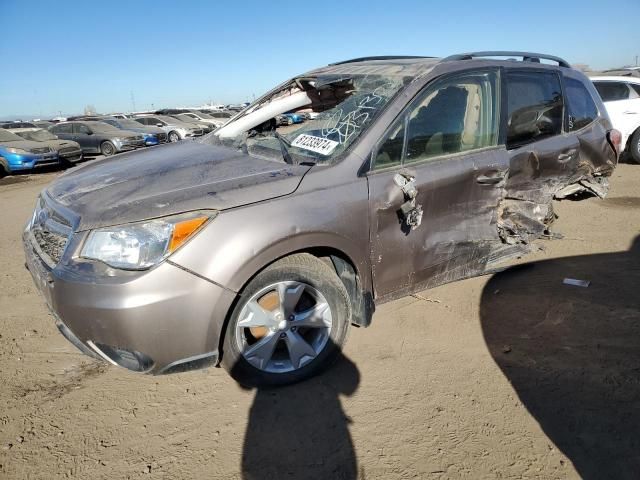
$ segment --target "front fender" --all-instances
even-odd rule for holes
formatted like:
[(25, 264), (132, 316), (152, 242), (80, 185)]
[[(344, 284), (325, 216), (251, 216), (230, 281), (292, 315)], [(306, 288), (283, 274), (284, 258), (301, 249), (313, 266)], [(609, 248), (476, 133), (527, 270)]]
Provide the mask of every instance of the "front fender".
[(259, 271), (277, 259), (295, 252), (319, 248), (329, 248), (340, 252), (350, 260), (357, 271), (364, 291), (372, 292), (370, 259), (369, 255), (368, 192), (365, 179), (330, 188), (330, 195), (327, 190), (318, 190), (290, 195), (238, 208), (223, 211), (183, 248), (177, 251), (170, 260), (228, 289), (238, 292)]

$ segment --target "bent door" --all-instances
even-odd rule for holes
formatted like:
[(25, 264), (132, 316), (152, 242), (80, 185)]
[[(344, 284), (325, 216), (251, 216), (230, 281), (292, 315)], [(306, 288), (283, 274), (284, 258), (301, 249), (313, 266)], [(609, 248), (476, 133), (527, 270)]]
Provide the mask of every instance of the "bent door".
[(504, 180), (508, 167), (508, 153), (499, 140), (500, 97), (499, 74), (496, 70), (457, 73), (440, 79), (426, 87), (393, 123), (373, 153), (371, 169), (368, 174), (371, 227), (371, 254), (375, 293), (377, 298), (395, 297), (423, 288), (482, 273), (493, 252), (502, 246), (496, 227), (497, 208), (503, 194)]

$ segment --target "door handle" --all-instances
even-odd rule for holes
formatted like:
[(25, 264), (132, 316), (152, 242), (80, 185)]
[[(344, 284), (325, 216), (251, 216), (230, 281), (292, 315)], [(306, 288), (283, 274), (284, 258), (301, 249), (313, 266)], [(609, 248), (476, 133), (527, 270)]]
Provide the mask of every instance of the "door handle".
[(573, 158), (577, 152), (577, 150), (575, 149), (571, 149), (559, 155), (558, 155), (557, 159), (560, 161), (565, 161), (569, 160)]
[(633, 115), (638, 114), (638, 112), (632, 111), (624, 111), (623, 114), (628, 114)]
[(506, 176), (502, 173), (498, 173), (490, 175), (486, 175), (482, 174), (475, 178), (478, 184), (494, 185), (500, 183)]

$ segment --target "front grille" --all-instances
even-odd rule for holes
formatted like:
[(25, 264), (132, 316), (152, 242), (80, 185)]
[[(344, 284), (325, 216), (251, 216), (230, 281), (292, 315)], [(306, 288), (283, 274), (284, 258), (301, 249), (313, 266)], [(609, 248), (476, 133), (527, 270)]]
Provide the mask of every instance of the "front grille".
[(201, 129), (196, 129), (192, 130), (193, 135), (200, 136), (198, 135), (203, 135), (203, 130)]
[(66, 147), (62, 148), (58, 151), (59, 155), (62, 155), (66, 153), (77, 153), (81, 150), (76, 147), (70, 146), (72, 147)]
[(69, 221), (60, 214), (47, 205), (41, 197), (37, 202), (30, 228), (32, 236), (32, 241), (37, 248), (38, 253), (49, 266), (54, 267), (61, 259), (67, 244), (72, 229)]
[(135, 136), (137, 137), (128, 137), (123, 140), (123, 145), (140, 146), (144, 146), (144, 137), (140, 136)]
[(48, 147), (37, 147), (37, 148), (30, 149), (31, 153), (38, 154), (48, 153), (52, 150)]

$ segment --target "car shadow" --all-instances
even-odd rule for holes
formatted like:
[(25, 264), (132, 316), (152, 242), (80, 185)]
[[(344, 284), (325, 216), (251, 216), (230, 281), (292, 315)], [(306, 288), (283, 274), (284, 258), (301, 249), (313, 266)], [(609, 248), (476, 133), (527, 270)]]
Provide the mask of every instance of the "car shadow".
[[(493, 276), (482, 292), (480, 313), (484, 338), (493, 358), (517, 393), (522, 403), (536, 420), (549, 438), (572, 462), (579, 474), (585, 479), (636, 478), (640, 475), (640, 235), (628, 251), (561, 258), (531, 263), (532, 268), (509, 269)], [(592, 281), (587, 288), (562, 284), (566, 277)]]
[(258, 388), (251, 408), (243, 445), (242, 462), (242, 473), (244, 479), (325, 479), (348, 480), (357, 478), (357, 460), (349, 429), (351, 422), (342, 409), (340, 395), (353, 395), (357, 389), (360, 379), (359, 371), (353, 362), (342, 355), (331, 368), (318, 376), (294, 385), (275, 388)]

